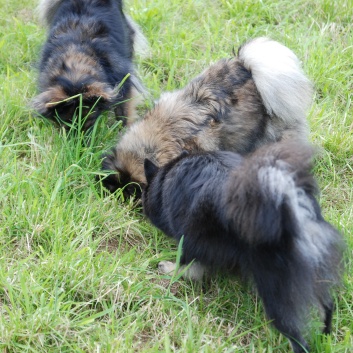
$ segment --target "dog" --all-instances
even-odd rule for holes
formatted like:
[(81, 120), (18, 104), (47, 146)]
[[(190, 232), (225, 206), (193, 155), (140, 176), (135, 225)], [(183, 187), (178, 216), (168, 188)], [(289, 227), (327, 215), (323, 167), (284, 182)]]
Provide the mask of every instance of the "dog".
[(105, 154), (102, 164), (103, 171), (109, 171), (109, 175), (103, 180), (104, 187), (112, 192), (129, 184), (130, 194), (140, 194), (139, 186), (146, 183), (143, 164), (145, 158), (150, 159), (160, 167), (177, 156), (183, 151), (208, 151), (227, 150), (243, 154), (248, 153), (265, 144), (291, 138), (306, 140), (308, 135), (308, 126), (305, 113), (311, 104), (313, 91), (311, 82), (303, 73), (298, 59), (292, 51), (276, 41), (261, 37), (251, 40), (240, 47), (237, 56), (219, 61), (212, 65), (183, 88), (177, 91), (164, 93), (151, 111), (147, 112), (143, 119), (133, 124), (110, 153)]
[(137, 118), (136, 106), (145, 90), (136, 75), (132, 60), (135, 52), (147, 50), (147, 41), (136, 24), (124, 14), (122, 0), (42, 0), (38, 8), (40, 17), (49, 28), (48, 38), (43, 48), (39, 70), (39, 94), (33, 99), (32, 104), (35, 110), (42, 116), (61, 123), (66, 127), (72, 125), (75, 116), (80, 115), (83, 130), (89, 130), (103, 111), (114, 110), (116, 117), (128, 123)]
[[(318, 308), (323, 317), (324, 333), (330, 333), (333, 308), (332, 287), (339, 282), (342, 269), (341, 265), (343, 242), (340, 233), (323, 218), (316, 198), (317, 186), (310, 171), (313, 149), (299, 142), (285, 141), (264, 146), (247, 156), (226, 151), (185, 153), (160, 168), (147, 158), (144, 163), (147, 184), (143, 190), (142, 197), (143, 211), (153, 224), (165, 233), (179, 241), (183, 235), (181, 265), (193, 263), (185, 274), (195, 280), (201, 279), (205, 271), (219, 270), (232, 274), (237, 274), (253, 283), (263, 303), (266, 314), (276, 328), (289, 339), (295, 353), (309, 352), (309, 347), (303, 336), (307, 313), (312, 306)], [(165, 273), (175, 270), (175, 263), (161, 262), (158, 267)]]

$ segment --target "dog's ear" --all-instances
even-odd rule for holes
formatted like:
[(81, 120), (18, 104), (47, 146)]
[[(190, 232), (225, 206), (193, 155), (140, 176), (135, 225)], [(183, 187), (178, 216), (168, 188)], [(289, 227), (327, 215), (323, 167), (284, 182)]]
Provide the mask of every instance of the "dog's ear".
[(152, 179), (158, 171), (159, 168), (151, 161), (147, 158), (144, 161), (144, 168), (146, 179), (148, 184), (150, 183)]
[(60, 86), (55, 86), (43, 92), (38, 95), (33, 99), (31, 104), (34, 109), (41, 115), (43, 116), (47, 116), (50, 111), (58, 104), (69, 97), (67, 95), (64, 91)]

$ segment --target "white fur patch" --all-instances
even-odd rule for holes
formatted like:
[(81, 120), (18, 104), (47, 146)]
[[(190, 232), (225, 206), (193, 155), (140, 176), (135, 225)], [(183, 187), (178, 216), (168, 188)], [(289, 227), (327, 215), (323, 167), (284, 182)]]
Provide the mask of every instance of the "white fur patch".
[(305, 125), (307, 120), (305, 118), (307, 109), (310, 107), (312, 100), (312, 85), (301, 69), (299, 60), (295, 54), (287, 47), (277, 42), (264, 37), (260, 37), (249, 42), (239, 49), (239, 57), (245, 67), (251, 72), (257, 88), (261, 96), (265, 106), (269, 114), (273, 114), (287, 122), (292, 123), (299, 121)]

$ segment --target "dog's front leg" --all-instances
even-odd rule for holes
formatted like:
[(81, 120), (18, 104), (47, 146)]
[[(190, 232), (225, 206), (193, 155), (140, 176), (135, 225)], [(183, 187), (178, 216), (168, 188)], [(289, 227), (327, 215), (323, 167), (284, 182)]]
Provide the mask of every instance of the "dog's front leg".
[[(205, 267), (198, 262), (194, 261), (190, 266), (181, 266), (178, 272), (178, 273), (182, 273), (183, 278), (192, 280), (193, 281), (201, 281), (205, 273)], [(161, 273), (172, 275), (176, 268), (176, 263), (175, 263), (168, 261), (162, 261), (158, 264), (158, 268)]]

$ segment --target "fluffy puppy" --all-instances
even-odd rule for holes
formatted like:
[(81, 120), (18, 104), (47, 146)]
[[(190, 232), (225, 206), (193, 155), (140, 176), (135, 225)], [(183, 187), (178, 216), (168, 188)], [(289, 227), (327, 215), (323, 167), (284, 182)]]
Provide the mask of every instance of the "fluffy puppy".
[(257, 38), (246, 43), (240, 48), (236, 57), (221, 60), (211, 66), (182, 89), (169, 93), (164, 93), (153, 109), (146, 114), (143, 120), (132, 125), (110, 154), (106, 155), (103, 161), (103, 170), (114, 171), (104, 181), (106, 188), (113, 192), (117, 189), (131, 182), (146, 184), (143, 167), (144, 158), (148, 158), (160, 166), (178, 156), (184, 150), (189, 151), (206, 150), (204, 151), (227, 150), (244, 154), (252, 151), (264, 144), (292, 137), (306, 140), (308, 132), (306, 112), (312, 101), (312, 85), (301, 69), (299, 60), (291, 50), (278, 42), (265, 38)]
[[(302, 334), (310, 307), (317, 307), (323, 316), (325, 334), (330, 332), (333, 307), (331, 292), (332, 286), (339, 281), (342, 252), (342, 239), (337, 230), (324, 220), (315, 196), (316, 188), (315, 181), (310, 172), (312, 151), (309, 147), (301, 146), (296, 143), (283, 142), (262, 147), (246, 158), (231, 152), (203, 152), (181, 156), (160, 168), (147, 159), (144, 163), (147, 183), (142, 195), (144, 214), (163, 232), (179, 241), (184, 236), (181, 264), (187, 264), (195, 260), (189, 271), (194, 280), (203, 275), (203, 267), (212, 270), (220, 270), (235, 274), (240, 272), (243, 278), (253, 283), (262, 301), (267, 315), (277, 329), (289, 338), (295, 353), (308, 351), (309, 347)], [(172, 270), (170, 263), (159, 264), (164, 273)]]
[(85, 122), (82, 129), (86, 130), (93, 125), (99, 115), (106, 110), (114, 109), (115, 115), (125, 121), (125, 118), (134, 119), (136, 115), (135, 108), (138, 101), (137, 97), (143, 89), (136, 76), (132, 61), (134, 52), (136, 46), (146, 47), (147, 42), (139, 30), (136, 24), (123, 13), (122, 0), (42, 0), (39, 6), (40, 16), (49, 28), (48, 37), (43, 49), (40, 65), (39, 86), (40, 94), (33, 99), (33, 106), (41, 116), (62, 122), (66, 125), (71, 124), (75, 115), (79, 114)]

